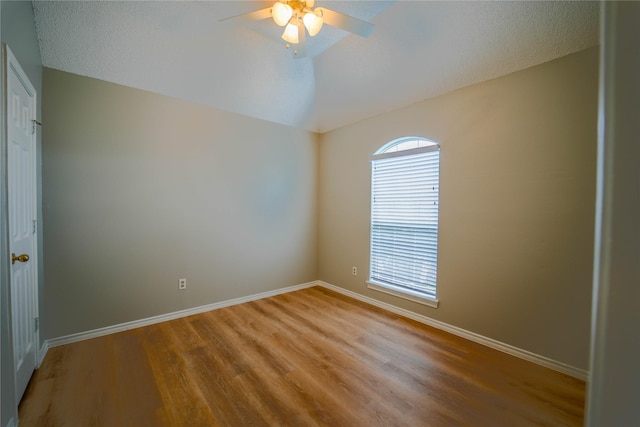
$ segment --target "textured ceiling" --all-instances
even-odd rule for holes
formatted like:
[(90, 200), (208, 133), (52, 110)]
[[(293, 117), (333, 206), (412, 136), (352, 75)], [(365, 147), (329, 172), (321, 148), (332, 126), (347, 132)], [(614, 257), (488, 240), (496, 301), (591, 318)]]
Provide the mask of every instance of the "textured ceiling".
[(35, 20), (44, 66), (175, 97), (261, 119), (318, 132), (323, 132), (463, 87), (545, 62), (598, 44), (598, 2), (487, 1), (327, 1), (317, 0), (317, 4), (376, 24), (373, 33), (365, 39), (325, 25), (316, 37), (307, 39), (308, 56), (302, 59), (294, 59), (279, 37), (281, 29), (269, 19), (245, 25), (234, 25), (221, 19), (270, 6), (271, 1), (34, 1)]

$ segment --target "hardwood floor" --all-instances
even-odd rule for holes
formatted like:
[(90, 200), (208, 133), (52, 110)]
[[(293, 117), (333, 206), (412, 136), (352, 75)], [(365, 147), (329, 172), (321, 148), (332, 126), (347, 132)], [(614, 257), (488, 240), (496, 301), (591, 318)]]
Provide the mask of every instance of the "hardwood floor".
[(315, 287), (142, 328), (50, 349), (40, 369), (35, 373), (19, 408), (20, 426), (387, 426), (582, 426), (586, 388), (584, 382), (435, 329), (319, 287)]

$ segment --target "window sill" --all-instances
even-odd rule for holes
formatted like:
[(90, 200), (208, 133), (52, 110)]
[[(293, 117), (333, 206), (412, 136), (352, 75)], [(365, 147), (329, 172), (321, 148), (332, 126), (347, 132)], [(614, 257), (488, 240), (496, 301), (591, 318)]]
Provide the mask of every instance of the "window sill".
[(391, 285), (367, 280), (367, 288), (384, 293), (414, 302), (434, 308), (438, 308), (439, 300), (427, 297), (417, 292), (413, 292), (409, 290)]

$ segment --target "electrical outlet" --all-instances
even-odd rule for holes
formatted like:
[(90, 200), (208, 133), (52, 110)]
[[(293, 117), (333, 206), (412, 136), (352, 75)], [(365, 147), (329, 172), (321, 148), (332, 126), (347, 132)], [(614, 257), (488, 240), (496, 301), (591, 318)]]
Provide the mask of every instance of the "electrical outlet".
[(357, 267), (353, 266), (352, 269), (352, 274), (353, 276), (357, 276)]
[(187, 289), (186, 288), (186, 278), (181, 278), (183, 279), (179, 279), (179, 285), (178, 289), (181, 290)]

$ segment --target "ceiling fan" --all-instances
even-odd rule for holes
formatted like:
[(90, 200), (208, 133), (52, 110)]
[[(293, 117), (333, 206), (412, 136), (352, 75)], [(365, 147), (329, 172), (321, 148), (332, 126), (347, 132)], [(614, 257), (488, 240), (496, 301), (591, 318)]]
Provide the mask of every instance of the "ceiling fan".
[(301, 58), (306, 56), (306, 34), (312, 37), (317, 34), (325, 23), (329, 25), (358, 35), (366, 38), (371, 34), (374, 25), (370, 23), (333, 10), (321, 7), (314, 8), (315, 0), (277, 0), (272, 6), (251, 12), (223, 19), (221, 21), (249, 22), (272, 18), (277, 25), (285, 28), (281, 38), (286, 41), (286, 47), (291, 48), (295, 58)]

